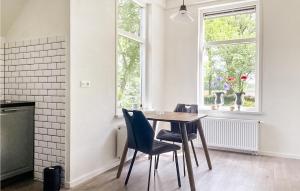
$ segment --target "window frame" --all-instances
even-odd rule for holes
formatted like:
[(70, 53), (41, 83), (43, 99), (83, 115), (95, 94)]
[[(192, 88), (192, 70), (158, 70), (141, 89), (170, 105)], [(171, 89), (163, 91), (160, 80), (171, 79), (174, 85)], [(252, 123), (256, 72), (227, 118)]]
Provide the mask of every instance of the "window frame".
[[(227, 111), (231, 113), (261, 113), (262, 110), (261, 105), (261, 60), (262, 62), (261, 53), (261, 19), (260, 15), (261, 15), (259, 3), (258, 1), (250, 1), (246, 2), (240, 2), (228, 4), (225, 4), (200, 8), (198, 10), (198, 69), (197, 82), (198, 86), (197, 91), (197, 102), (199, 106), (199, 110), (206, 111), (211, 111), (212, 109), (208, 106), (204, 106), (204, 82), (203, 84), (205, 74), (203, 69), (204, 65), (203, 60), (203, 56), (205, 52), (205, 48), (209, 46), (240, 43), (251, 43), (256, 42), (256, 52), (255, 75), (255, 108), (251, 109), (239, 111), (230, 111), (227, 109), (214, 110), (214, 112), (222, 112)], [(256, 16), (256, 37), (254, 38), (239, 39), (231, 40), (218, 41), (207, 43), (205, 41), (205, 29), (204, 20), (205, 16), (204, 15), (208, 13), (217, 12), (235, 9), (241, 9), (247, 7), (251, 7), (255, 7), (256, 11), (255, 10)]]
[(119, 0), (115, 0), (116, 9), (115, 10), (115, 115), (117, 116), (122, 115), (121, 107), (120, 109), (118, 106), (118, 101), (117, 97), (118, 87), (118, 74), (117, 76), (118, 70), (118, 42), (119, 36), (121, 36), (135, 41), (139, 43), (140, 45), (140, 77), (141, 81), (140, 87), (141, 91), (140, 100), (141, 104), (144, 105), (146, 92), (145, 94), (146, 89), (145, 85), (146, 75), (146, 70), (145, 72), (146, 66), (146, 44), (147, 40), (146, 36), (147, 20), (146, 15), (147, 7), (145, 3), (139, 0), (130, 0), (135, 3), (142, 8), (141, 15), (141, 22), (140, 35), (138, 35), (119, 29), (118, 24), (118, 19), (119, 17), (118, 12), (119, 4)]

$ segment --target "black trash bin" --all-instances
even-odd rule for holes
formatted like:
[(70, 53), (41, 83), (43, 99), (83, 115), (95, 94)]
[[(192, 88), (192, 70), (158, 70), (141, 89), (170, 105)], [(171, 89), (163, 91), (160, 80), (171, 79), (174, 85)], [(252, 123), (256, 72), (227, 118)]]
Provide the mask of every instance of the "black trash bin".
[(61, 186), (62, 171), (62, 167), (60, 166), (52, 166), (44, 169), (44, 175), (43, 173), (44, 178), (43, 187), (43, 191), (59, 191)]

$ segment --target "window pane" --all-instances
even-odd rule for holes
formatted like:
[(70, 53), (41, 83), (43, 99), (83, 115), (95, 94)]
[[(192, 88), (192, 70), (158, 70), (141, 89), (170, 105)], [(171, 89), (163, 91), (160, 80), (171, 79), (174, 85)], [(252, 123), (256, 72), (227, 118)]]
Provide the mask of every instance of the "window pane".
[(119, 35), (118, 40), (118, 45), (117, 49), (118, 53), (117, 74), (117, 104), (118, 108), (122, 108), (122, 107), (130, 109), (139, 107), (141, 103), (141, 61), (140, 52), (141, 46), (139, 42), (130, 39)]
[(204, 101), (205, 105), (215, 105), (215, 96), (216, 92), (224, 92), (224, 106), (233, 106), (235, 102), (235, 93), (240, 92), (245, 92), (243, 107), (249, 107), (247, 108), (255, 107), (255, 73), (256, 51), (256, 44), (234, 44), (227, 45), (213, 46), (206, 48), (206, 52), (204, 56)]
[(131, 0), (119, 0), (119, 7), (118, 12), (119, 10), (118, 17), (118, 28), (127, 32), (129, 32), (137, 35), (140, 36), (141, 32), (142, 11), (142, 7), (141, 7), (136, 3)]
[(206, 42), (215, 41), (221, 41), (238, 39), (251, 38), (255, 38), (256, 36), (256, 22), (255, 13), (247, 13), (249, 14), (244, 14), (227, 16), (215, 18), (205, 19), (204, 23), (205, 25), (205, 38)]

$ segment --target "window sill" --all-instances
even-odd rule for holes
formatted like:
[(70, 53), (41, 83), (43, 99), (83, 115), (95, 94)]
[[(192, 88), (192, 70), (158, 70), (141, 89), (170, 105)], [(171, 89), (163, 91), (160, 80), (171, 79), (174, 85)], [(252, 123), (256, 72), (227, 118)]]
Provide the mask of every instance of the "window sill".
[(261, 115), (265, 114), (263, 112), (247, 110), (237, 111), (238, 110), (234, 111), (224, 110), (225, 109), (221, 110), (213, 110), (205, 108), (200, 108), (199, 111), (201, 113), (212, 115), (221, 115), (219, 114), (226, 115)]

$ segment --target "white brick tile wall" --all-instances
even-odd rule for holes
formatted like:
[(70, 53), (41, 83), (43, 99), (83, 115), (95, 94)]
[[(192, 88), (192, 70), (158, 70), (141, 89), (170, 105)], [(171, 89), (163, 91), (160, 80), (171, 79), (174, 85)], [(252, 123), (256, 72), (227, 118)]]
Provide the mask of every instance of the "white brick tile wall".
[(34, 39), (27, 41), (0, 43), (0, 99), (27, 101), (36, 101), (35, 112), (35, 163), (35, 178), (42, 179), (42, 172), (44, 168), (53, 165), (62, 165), (64, 168), (65, 160), (65, 111), (66, 77), (66, 43), (64, 37), (50, 37), (48, 38)]

